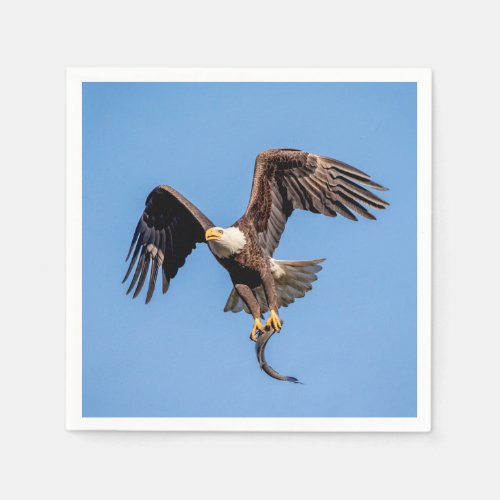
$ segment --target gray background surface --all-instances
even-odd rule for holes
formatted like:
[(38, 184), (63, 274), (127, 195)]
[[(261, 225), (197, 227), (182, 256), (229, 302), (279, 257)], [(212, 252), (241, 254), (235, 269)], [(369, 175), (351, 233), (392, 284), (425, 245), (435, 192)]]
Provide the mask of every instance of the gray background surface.
[[(424, 1), (411, 3), (391, 1), (309, 2), (152, 2), (109, 1), (65, 2), (13, 2), (0, 8), (0, 37), (2, 54), (2, 91), (0, 95), (1, 164), (0, 202), (3, 219), (0, 375), (3, 405), (0, 435), (3, 478), (0, 485), (1, 498), (124, 498), (274, 498), (405, 499), (458, 496), (485, 499), (498, 497), (496, 449), (499, 443), (498, 361), (499, 341), (498, 315), (499, 245), (497, 216), (499, 81), (497, 12), (494, 2), (479, 1), (472, 4)], [(431, 67), (434, 71), (434, 256), (433, 432), (429, 434), (335, 434), (329, 435), (110, 433), (69, 433), (64, 430), (65, 67), (70, 66), (240, 66)]]

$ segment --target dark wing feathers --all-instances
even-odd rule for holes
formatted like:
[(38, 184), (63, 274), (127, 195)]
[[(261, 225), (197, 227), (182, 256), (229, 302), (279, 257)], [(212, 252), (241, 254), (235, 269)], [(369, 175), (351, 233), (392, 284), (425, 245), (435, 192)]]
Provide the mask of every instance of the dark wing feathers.
[(287, 220), (295, 208), (335, 217), (338, 213), (351, 220), (357, 220), (355, 213), (371, 220), (376, 219), (366, 208), (385, 209), (389, 204), (363, 186), (382, 191), (387, 189), (373, 181), (368, 174), (346, 163), (324, 156), (317, 155), (298, 150), (284, 149), (276, 149), (263, 152), (256, 157), (252, 189), (249, 204), (242, 220), (253, 224), (258, 234), (260, 243), (271, 256), (278, 245)]
[(187, 257), (199, 242), (204, 242), (205, 231), (214, 225), (210, 220), (185, 198), (172, 188), (168, 186), (158, 186), (147, 197), (144, 211), (135, 229), (126, 260), (132, 257), (123, 282), (127, 280), (136, 265), (132, 279), (127, 291), (127, 295), (135, 288), (133, 298), (137, 297), (144, 285), (149, 274), (149, 279), (146, 298), (146, 304), (152, 299), (159, 271), (162, 276), (162, 292), (166, 293), (171, 279), (177, 274), (179, 268), (183, 266)]

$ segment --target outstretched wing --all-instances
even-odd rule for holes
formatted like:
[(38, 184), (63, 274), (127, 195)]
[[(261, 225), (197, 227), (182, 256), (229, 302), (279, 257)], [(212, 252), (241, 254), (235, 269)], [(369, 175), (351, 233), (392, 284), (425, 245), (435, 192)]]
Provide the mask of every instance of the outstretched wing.
[(127, 294), (135, 287), (133, 298), (137, 297), (143, 286), (151, 265), (148, 289), (146, 299), (146, 304), (150, 301), (153, 294), (160, 266), (162, 270), (162, 292), (166, 293), (170, 281), (184, 264), (187, 256), (192, 252), (198, 242), (204, 242), (205, 231), (214, 225), (209, 219), (184, 197), (171, 187), (162, 185), (154, 189), (147, 197), (144, 211), (135, 230), (126, 260), (130, 258), (133, 249), (132, 258), (123, 282), (127, 280), (137, 261), (137, 264)]
[(259, 237), (260, 243), (271, 256), (278, 245), (287, 220), (295, 208), (335, 217), (338, 213), (352, 220), (357, 220), (354, 212), (368, 219), (376, 219), (363, 205), (382, 210), (389, 204), (361, 185), (364, 185), (383, 192), (386, 188), (372, 181), (369, 175), (343, 162), (323, 156), (292, 149), (272, 149), (259, 154), (256, 158), (252, 189), (249, 204), (243, 218), (248, 223), (253, 223)]

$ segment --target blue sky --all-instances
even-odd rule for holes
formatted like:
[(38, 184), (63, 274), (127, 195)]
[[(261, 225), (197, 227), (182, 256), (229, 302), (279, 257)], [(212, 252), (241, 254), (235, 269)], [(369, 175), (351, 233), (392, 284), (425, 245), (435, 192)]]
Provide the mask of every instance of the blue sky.
[[(84, 83), (83, 88), (83, 417), (411, 417), (416, 415), (416, 89), (415, 83)], [(387, 211), (376, 211), (377, 221), (333, 219), (305, 212), (294, 212), (274, 257), (299, 260), (327, 257), (312, 292), (279, 313), (285, 322), (282, 332), (271, 339), (266, 352), (269, 363), (281, 373), (298, 377), (304, 386), (275, 381), (260, 371), (249, 335), (253, 319), (245, 314), (222, 313), (232, 282), (204, 245), (198, 245), (164, 296), (158, 288), (149, 306), (144, 304), (145, 291), (133, 302), (120, 282), (126, 270), (124, 259), (147, 194), (158, 184), (171, 184), (221, 226), (229, 226), (244, 212), (249, 196), (255, 156), (262, 150), (275, 147), (290, 147), (331, 156), (360, 168), (391, 190), (383, 195), (392, 204)]]

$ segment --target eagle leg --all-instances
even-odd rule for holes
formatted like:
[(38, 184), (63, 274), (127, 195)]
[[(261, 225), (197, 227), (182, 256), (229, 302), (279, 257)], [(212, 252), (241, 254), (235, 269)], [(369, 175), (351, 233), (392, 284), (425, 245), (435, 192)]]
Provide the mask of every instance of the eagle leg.
[(277, 313), (278, 306), (275, 281), (271, 271), (269, 262), (265, 269), (261, 275), (262, 282), (266, 298), (270, 311), (270, 316), (267, 321), (266, 324), (267, 327), (272, 327), (276, 332), (280, 331), (282, 326), (282, 322)]
[(266, 327), (272, 326), (271, 327), (278, 332), (281, 330), (282, 326), (282, 322), (277, 313), (274, 309), (271, 309), (270, 314), (270, 316), (266, 322)]
[(257, 341), (257, 332), (258, 330), (262, 332), (265, 329), (260, 320), (261, 314), (261, 310), (258, 302), (252, 289), (247, 285), (239, 283), (234, 285), (237, 292), (244, 302), (254, 318), (254, 322), (252, 330), (250, 335), (250, 339), (255, 342)]

